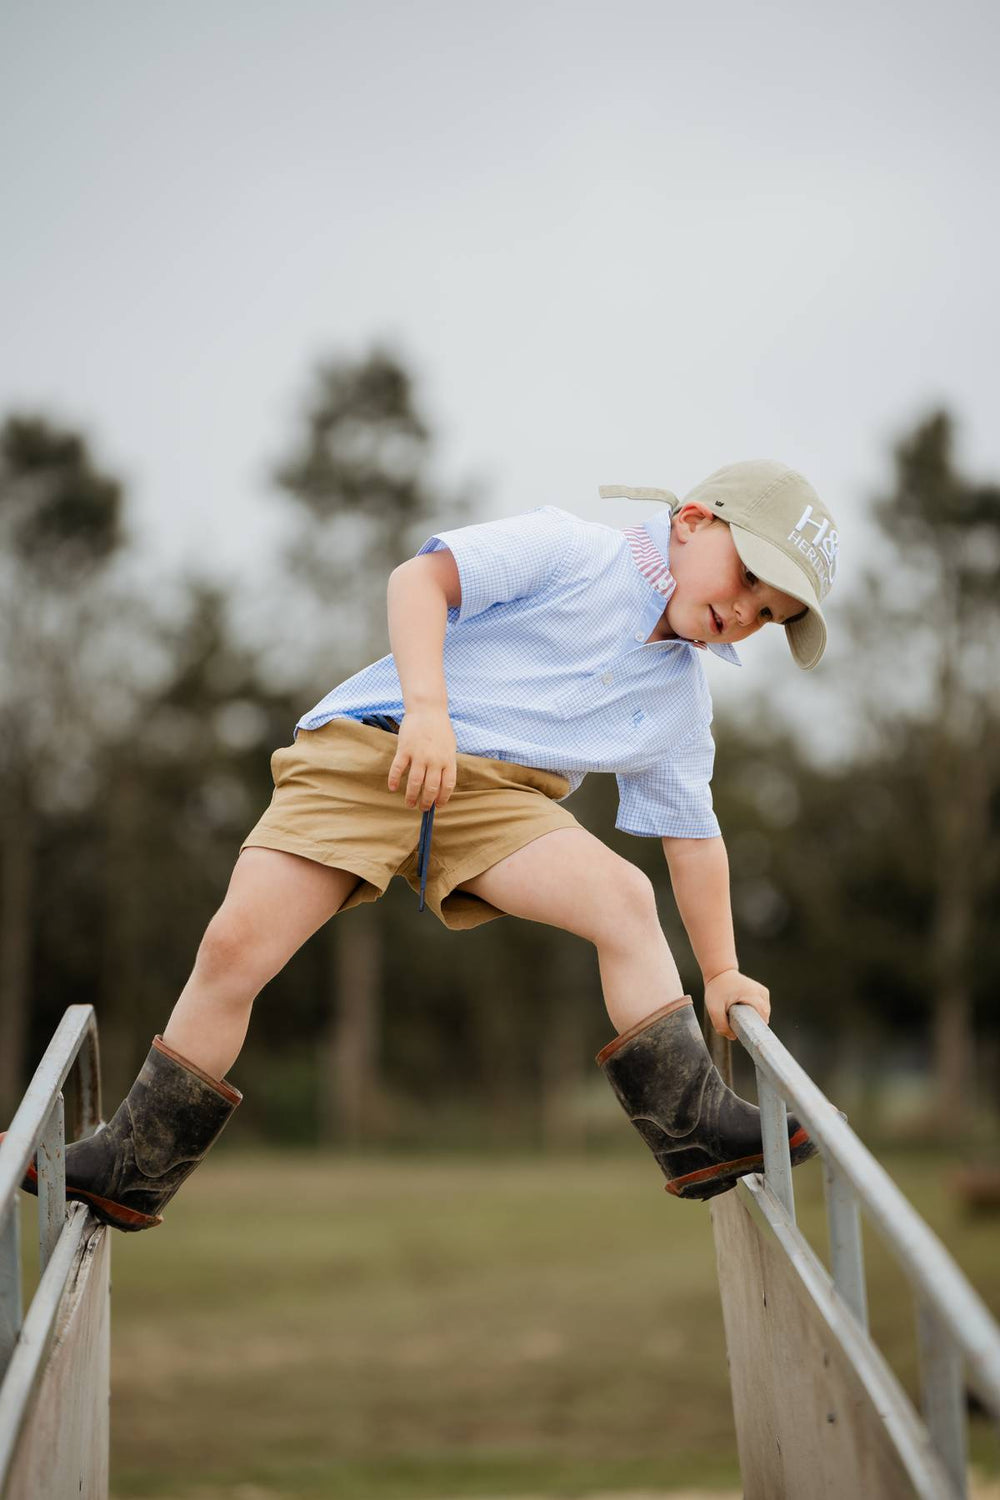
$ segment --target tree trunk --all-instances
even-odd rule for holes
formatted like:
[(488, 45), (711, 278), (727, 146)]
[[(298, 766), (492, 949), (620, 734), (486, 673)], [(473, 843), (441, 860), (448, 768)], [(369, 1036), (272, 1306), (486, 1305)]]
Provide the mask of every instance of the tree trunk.
[(512, 1007), (511, 988), (511, 970), (502, 962), (480, 972), (472, 997), (475, 1053), (482, 1085), (482, 1120), (490, 1146), (507, 1147), (514, 1141), (524, 1121), (523, 1101), (531, 1083), (526, 1081), (537, 1074), (537, 1050), (541, 1043), (541, 1027), (532, 1023), (526, 1032), (529, 1039), (527, 1050)]
[(333, 933), (331, 1018), (322, 1047), (320, 1127), (322, 1137), (356, 1146), (370, 1138), (381, 1122), (383, 1098), (380, 1068), (382, 963), (379, 915), (370, 903), (339, 917), (329, 930)]
[(585, 1066), (589, 1061), (596, 1077), (596, 1067), (585, 1055), (582, 1039), (583, 1020), (592, 991), (591, 968), (595, 960), (592, 947), (577, 938), (563, 941), (553, 940), (548, 967), (549, 973), (548, 1000), (542, 1040), (541, 1078), (541, 1128), (543, 1148), (554, 1151), (581, 1149), (585, 1142), (586, 1124), (582, 1112), (575, 1106), (585, 1077)]
[(978, 873), (983, 867), (989, 833), (989, 783), (985, 759), (975, 746), (966, 751), (945, 742), (940, 752), (942, 764), (934, 794), (937, 835), (929, 854), (936, 862), (936, 888), (930, 935), (931, 974), (933, 985), (933, 1035), (937, 1124), (943, 1132), (958, 1135), (967, 1124), (972, 1107), (972, 1062), (974, 1054), (971, 985)]
[(106, 858), (106, 918), (102, 981), (102, 1001), (99, 1018), (103, 1078), (109, 1104), (130, 1086), (134, 1072), (149, 1045), (148, 1038), (140, 1037), (138, 1018), (144, 1014), (143, 993), (145, 967), (143, 962), (144, 906), (149, 899), (150, 886), (142, 843), (141, 794), (135, 770), (122, 764), (117, 775), (114, 790), (107, 803)]
[(26, 1082), (26, 1056), (28, 1026), (33, 904), (37, 854), (36, 815), (28, 797), (13, 786), (9, 787), (0, 842), (0, 1022), (0, 1118), (6, 1127), (17, 1105)]

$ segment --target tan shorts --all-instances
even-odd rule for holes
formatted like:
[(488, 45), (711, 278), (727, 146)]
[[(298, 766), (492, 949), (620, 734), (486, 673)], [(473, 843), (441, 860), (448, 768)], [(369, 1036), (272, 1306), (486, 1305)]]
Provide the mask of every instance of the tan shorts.
[[(269, 807), (240, 847), (271, 847), (356, 873), (362, 881), (345, 902), (343, 910), (380, 898), (393, 875), (400, 875), (418, 892), (417, 852), (422, 812), (404, 805), (405, 782), (395, 794), (388, 791), (387, 776), (399, 742), (395, 733), (338, 717), (314, 731), (300, 730), (294, 744), (276, 750), (270, 759), (275, 790)], [(567, 795), (568, 781), (557, 773), (467, 754), (457, 755), (457, 784), (447, 804), (435, 810), (425, 902), (448, 928), (470, 929), (505, 913), (458, 887), (530, 842), (555, 829), (580, 827), (573, 815), (552, 799)]]

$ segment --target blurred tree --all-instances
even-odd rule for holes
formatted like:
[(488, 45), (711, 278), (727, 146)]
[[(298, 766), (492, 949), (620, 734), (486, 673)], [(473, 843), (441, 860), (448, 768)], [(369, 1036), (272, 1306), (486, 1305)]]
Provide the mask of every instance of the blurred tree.
[(779, 725), (764, 699), (736, 714), (720, 715), (714, 728), (718, 747), (714, 801), (727, 840), (738, 947), (743, 968), (771, 987), (774, 1027), (820, 1081), (842, 1068), (856, 1084), (876, 1081), (881, 1039), (888, 1027), (904, 1023), (921, 1028), (927, 1016), (921, 944), (928, 909), (925, 873), (913, 856), (919, 845), (919, 820), (911, 815), (917, 793), (911, 771), (881, 747), (834, 766), (818, 766), (788, 728)]
[(122, 485), (96, 467), (84, 438), (35, 415), (11, 415), (0, 429), (0, 769), (4, 780), (0, 832), (0, 1114), (7, 1117), (23, 1086), (32, 939), (34, 934), (39, 823), (44, 804), (62, 799), (72, 802), (89, 775), (88, 759), (97, 733), (89, 646), (107, 620), (106, 595), (102, 594), (103, 573), (121, 544)]
[[(112, 561), (122, 552), (119, 486), (96, 473), (83, 440), (39, 419), (12, 419), (0, 432), (0, 763), (5, 773), (0, 842), (0, 1058), (8, 1101), (20, 1090), (27, 993), (33, 1040), (44, 1040), (67, 1002), (87, 999), (99, 1005), (109, 1096), (126, 1083), (185, 980), (203, 927), (222, 895), (237, 848), (269, 796), (268, 753), (312, 699), (386, 648), (386, 576), (438, 524), (462, 524), (469, 516), (428, 480), (430, 443), (405, 372), (386, 354), (319, 370), (302, 441), (278, 473), (295, 518), (293, 588), (282, 582), (288, 633), (269, 687), (265, 653), (236, 639), (227, 592), (207, 579), (178, 579), (170, 608), (124, 592)], [(1000, 974), (1000, 943), (990, 916), (1000, 893), (1000, 717), (998, 709), (997, 491), (956, 474), (950, 420), (938, 413), (899, 444), (893, 485), (880, 510), (885, 560), (850, 613), (862, 733), (848, 762), (819, 766), (776, 718), (773, 704), (719, 719), (715, 799), (730, 851), (739, 946), (744, 967), (772, 986), (777, 1026), (822, 1080), (832, 1067), (868, 1070), (874, 1090), (890, 1026), (894, 1057), (917, 1062), (929, 1028), (936, 1036), (944, 1118), (957, 1124), (966, 1098), (973, 1018), (978, 1042), (995, 1023), (990, 1008)], [(463, 935), (445, 933), (396, 882), (386, 901), (346, 916), (293, 960), (261, 998), (237, 1079), (248, 1093), (235, 1130), (300, 1141), (314, 1138), (316, 1117), (338, 1138), (574, 1145), (607, 1102), (591, 1057), (608, 1036), (593, 949), (564, 933), (504, 920)], [(659, 842), (616, 833), (614, 780), (591, 776), (571, 804), (581, 823), (652, 876), (662, 897), (661, 916), (685, 974), (697, 981), (671, 900)], [(313, 629), (299, 633), (294, 606), (307, 597)], [(582, 1084), (593, 1078), (593, 1116)]]
[(934, 995), (934, 1032), (939, 1110), (944, 1123), (959, 1127), (970, 1102), (970, 1070), (972, 1055), (972, 982), (976, 966), (974, 935), (978, 902), (998, 853), (989, 818), (990, 802), (998, 787), (997, 765), (987, 751), (997, 727), (1000, 680), (1000, 594), (996, 588), (1000, 557), (1000, 486), (966, 479), (955, 467), (953, 422), (947, 413), (937, 411), (896, 447), (896, 485), (876, 510), (881, 527), (899, 546), (913, 590), (891, 604), (889, 615), (894, 630), (904, 633), (931, 668), (931, 698), (923, 718), (922, 732), (910, 737), (910, 753), (926, 784), (925, 848), (933, 890), (928, 937), (929, 973)]
[(935, 411), (895, 447), (893, 485), (874, 507), (877, 522), (891, 550), (883, 567), (868, 571), (863, 598), (851, 617), (856, 648), (864, 652), (862, 703), (874, 752), (886, 767), (894, 761), (899, 779), (888, 783), (889, 794), (897, 797), (903, 783), (918, 777), (919, 793), (908, 809), (899, 801), (900, 817), (917, 819), (929, 896), (924, 942), (927, 984), (932, 994), (937, 1106), (941, 1126), (960, 1130), (971, 1102), (973, 988), (979, 957), (975, 940), (985, 892), (997, 872), (998, 844), (989, 809), (1000, 788), (995, 746), (1000, 712), (1000, 485), (968, 479), (955, 465), (954, 421), (946, 411)]
[(266, 804), (268, 751), (292, 710), (287, 698), (267, 692), (260, 682), (255, 652), (234, 638), (228, 598), (217, 582), (190, 576), (181, 581), (179, 608), (171, 619), (158, 619), (153, 627), (161, 667), (133, 721), (108, 745), (101, 765), (104, 910), (106, 915), (102, 962), (102, 1030), (114, 1043), (108, 1073), (124, 1086), (147, 1049), (152, 1031), (162, 1030), (177, 995), (186, 980), (204, 927), (221, 900), (241, 839)]
[[(42, 786), (35, 822), (37, 868), (31, 939), (31, 1029), (36, 1054), (70, 1001), (94, 1003), (99, 1015), (105, 1097), (112, 1107), (144, 1056), (152, 1034), (162, 1029), (191, 967), (198, 941), (226, 886), (240, 841), (269, 799), (268, 751), (285, 732), (294, 707), (291, 697), (266, 689), (259, 677), (260, 654), (234, 638), (230, 599), (221, 587), (203, 577), (178, 579), (153, 610), (119, 592), (108, 630), (113, 642), (124, 636), (141, 659), (115, 659), (106, 640), (89, 678), (94, 735), (85, 760), (71, 759), (73, 799)], [(318, 1022), (315, 986), (293, 970), (279, 977), (252, 1029), (250, 1056), (240, 1060), (254, 1082), (248, 1110), (241, 1110), (235, 1129), (311, 1138), (312, 1098), (296, 1099), (294, 1112), (287, 1109), (286, 1073), (255, 1067), (254, 1051), (270, 1058), (296, 1034), (314, 1035)], [(78, 728), (66, 743), (82, 743)]]
[[(291, 572), (323, 605), (324, 637), (314, 656), (322, 692), (387, 649), (386, 588), (389, 573), (420, 544), (414, 528), (447, 514), (449, 525), (462, 524), (467, 502), (433, 487), (430, 477), (431, 435), (416, 409), (412, 378), (394, 355), (377, 347), (360, 360), (330, 360), (316, 369), (301, 436), (274, 474), (277, 486), (297, 505), (300, 525), (287, 554)], [(376, 937), (380, 915), (365, 905), (330, 927), (330, 983), (335, 999), (322, 1045), (324, 1134), (356, 1142), (377, 1126), (387, 1107), (381, 1072), (381, 946)]]

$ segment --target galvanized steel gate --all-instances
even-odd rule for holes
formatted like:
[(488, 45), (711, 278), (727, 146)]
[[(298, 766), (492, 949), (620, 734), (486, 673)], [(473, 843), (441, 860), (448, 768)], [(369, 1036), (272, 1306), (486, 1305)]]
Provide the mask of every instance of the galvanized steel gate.
[[(732, 1009), (733, 1028), (754, 1062), (763, 1123), (765, 1172), (742, 1179), (737, 1191), (719, 1197), (711, 1207), (745, 1500), (964, 1500), (967, 1493), (965, 1391), (966, 1385), (1000, 1424), (1000, 1329), (943, 1247), (837, 1111), (750, 1006)], [(890, 1249), (914, 1296), (921, 1369), (921, 1410), (917, 1411), (870, 1336), (861, 1231), (861, 1209)], [(797, 1227), (786, 1131), (786, 1101), (809, 1130), (822, 1156), (830, 1248), (829, 1272)], [(717, 1060), (725, 1072), (729, 1061), (713, 1037)]]
[[(92, 1006), (68, 1007), (23, 1098), (0, 1150), (0, 1495), (3, 1500), (106, 1500), (108, 1489), (109, 1383), (109, 1236), (81, 1204), (66, 1205), (64, 1168), (65, 1126), (62, 1088), (73, 1075), (76, 1106), (70, 1124), (71, 1140), (92, 1133), (102, 1118), (97, 1027)], [(22, 1307), (18, 1186), (36, 1153), (39, 1183), (38, 1203), (40, 1279), (27, 1312)]]

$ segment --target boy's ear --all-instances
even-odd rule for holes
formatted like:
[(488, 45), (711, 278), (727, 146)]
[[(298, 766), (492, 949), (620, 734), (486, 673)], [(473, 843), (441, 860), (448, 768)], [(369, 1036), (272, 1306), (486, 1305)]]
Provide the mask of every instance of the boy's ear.
[(685, 502), (674, 513), (672, 520), (672, 530), (679, 541), (686, 541), (698, 531), (718, 520), (706, 506), (698, 502)]

